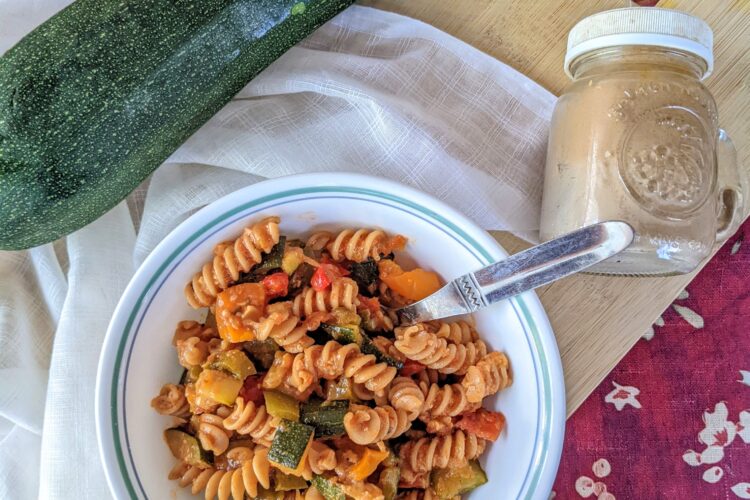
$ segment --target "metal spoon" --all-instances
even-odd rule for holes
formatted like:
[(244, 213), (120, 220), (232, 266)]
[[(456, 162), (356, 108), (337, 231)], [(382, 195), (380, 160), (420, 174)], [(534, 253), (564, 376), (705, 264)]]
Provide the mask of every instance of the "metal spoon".
[(474, 272), (466, 274), (452, 281), (433, 294), (413, 304), (395, 310), (402, 325), (471, 313), (501, 300), (544, 285), (586, 269), (618, 253), (628, 247), (634, 238), (634, 232), (629, 224), (619, 221), (609, 221), (588, 226), (531, 248)]

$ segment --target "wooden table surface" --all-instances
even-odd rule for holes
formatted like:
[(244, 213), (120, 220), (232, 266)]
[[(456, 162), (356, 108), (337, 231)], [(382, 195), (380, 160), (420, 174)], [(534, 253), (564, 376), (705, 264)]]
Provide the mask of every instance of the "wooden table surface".
[[(563, 362), (569, 415), (577, 408), (691, 280), (693, 275), (665, 278), (618, 278), (578, 275), (560, 281), (537, 291), (553, 325)], [(396, 12), (424, 21), (478, 48), (532, 78), (558, 96), (569, 82), (562, 69), (567, 33), (579, 19), (602, 10), (627, 6), (629, 2), (610, 0), (554, 0), (536, 1), (514, 0), (359, 0), (362, 4)], [(734, 139), (740, 165), (750, 166), (750, 0), (663, 0), (658, 5), (693, 13), (707, 20), (714, 31), (715, 70), (706, 83), (718, 101), (721, 124)], [(529, 245), (507, 233), (494, 233), (495, 237), (511, 254)]]

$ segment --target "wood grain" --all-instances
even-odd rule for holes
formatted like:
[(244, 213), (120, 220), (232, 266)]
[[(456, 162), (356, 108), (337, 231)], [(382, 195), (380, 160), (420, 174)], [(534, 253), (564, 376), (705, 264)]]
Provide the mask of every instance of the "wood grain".
[[(580, 275), (568, 278), (537, 291), (555, 331), (563, 362), (567, 394), (568, 416), (576, 409), (693, 278), (694, 274), (668, 278), (614, 278)], [(568, 31), (581, 18), (598, 11), (627, 6), (629, 2), (610, 0), (546, 0), (542, 2), (515, 0), (364, 0), (360, 3), (414, 17), (449, 33), (517, 69), (558, 95), (569, 82), (562, 69)], [(738, 159), (743, 166), (750, 166), (750, 0), (665, 0), (658, 5), (693, 13), (707, 20), (715, 32), (715, 73), (706, 81), (718, 103), (722, 126), (730, 133), (738, 150)], [(527, 247), (527, 243), (507, 233), (493, 233), (503, 246), (512, 253)]]

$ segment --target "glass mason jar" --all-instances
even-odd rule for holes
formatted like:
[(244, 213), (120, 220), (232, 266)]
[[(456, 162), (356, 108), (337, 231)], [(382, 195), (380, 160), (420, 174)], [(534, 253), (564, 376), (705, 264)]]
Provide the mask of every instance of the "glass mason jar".
[(712, 33), (706, 22), (678, 11), (649, 8), (629, 8), (602, 12), (581, 21), (570, 33), (565, 68), (573, 82), (557, 102), (551, 124), (546, 166), (540, 236), (544, 241), (599, 221), (626, 220), (637, 233), (629, 249), (590, 269), (598, 274), (669, 275), (691, 272), (709, 255), (715, 242), (728, 238), (737, 228), (743, 216), (743, 193), (734, 149), (727, 135), (719, 129), (715, 99), (701, 82), (712, 70)]

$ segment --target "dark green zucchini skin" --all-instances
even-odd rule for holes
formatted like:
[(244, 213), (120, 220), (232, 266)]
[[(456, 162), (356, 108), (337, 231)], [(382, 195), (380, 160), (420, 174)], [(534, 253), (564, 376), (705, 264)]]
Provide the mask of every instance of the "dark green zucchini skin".
[(0, 58), (0, 249), (23, 249), (49, 242), (83, 227), (116, 205), (259, 72), (312, 31), (351, 4), (353, 0), (78, 0), (37, 28)]

